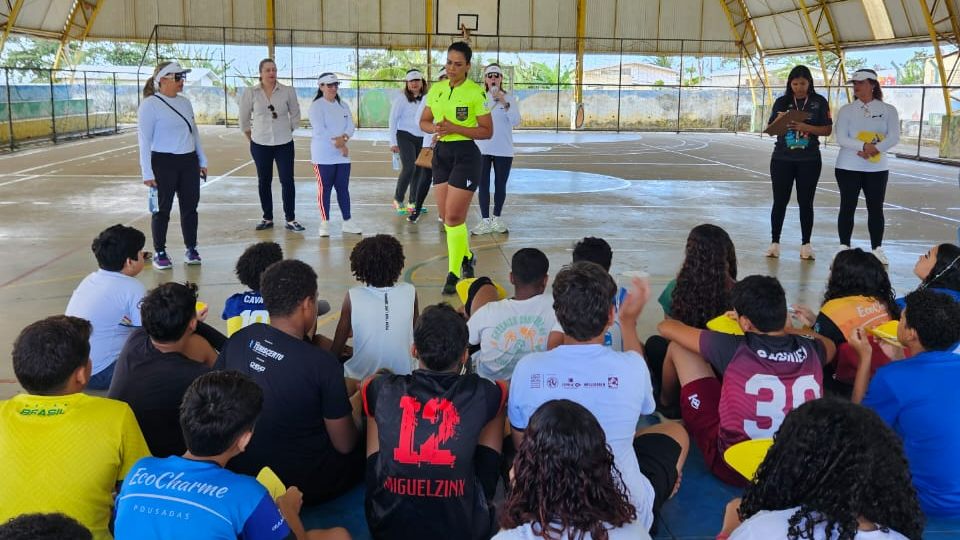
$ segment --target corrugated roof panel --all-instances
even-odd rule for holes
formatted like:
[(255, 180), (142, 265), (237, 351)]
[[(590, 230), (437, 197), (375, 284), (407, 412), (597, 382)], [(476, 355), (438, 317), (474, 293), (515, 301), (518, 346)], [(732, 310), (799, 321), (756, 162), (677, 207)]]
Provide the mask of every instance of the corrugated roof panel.
[(702, 6), (702, 0), (677, 0), (670, 2), (661, 2), (658, 35), (662, 38), (686, 38), (699, 39), (701, 27), (703, 23), (701, 16)]
[[(834, 3), (829, 5), (841, 43), (848, 42), (855, 42), (870, 41), (874, 39), (873, 31), (867, 18), (862, 2)], [(831, 38), (821, 38), (821, 42), (833, 43)], [(828, 30), (825, 23), (824, 31)], [(837, 21), (844, 21), (843, 25)]]
[(500, 3), (499, 23), (500, 27), (500, 33), (504, 35), (523, 36), (532, 34), (531, 30), (533, 26), (532, 19), (532, 6), (527, 2), (512, 1)]
[(637, 39), (656, 39), (659, 35), (659, 12), (660, 6), (658, 2), (627, 1), (621, 1), (618, 5), (619, 10), (616, 29), (617, 37)]
[(586, 5), (585, 36), (610, 38), (615, 37), (617, 13), (617, 0), (590, 0)]

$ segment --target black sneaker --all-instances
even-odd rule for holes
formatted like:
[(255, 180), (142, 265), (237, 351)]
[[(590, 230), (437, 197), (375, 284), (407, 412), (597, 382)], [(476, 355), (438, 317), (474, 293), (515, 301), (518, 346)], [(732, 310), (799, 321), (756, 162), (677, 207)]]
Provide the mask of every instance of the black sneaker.
[(451, 272), (449, 272), (445, 284), (443, 287), (442, 292), (443, 295), (451, 295), (456, 294), (456, 286), (459, 280), (457, 276)]
[(416, 211), (415, 209), (408, 212), (408, 216), (407, 218), (408, 222), (413, 223), (417, 223), (418, 220), (422, 212)]
[(462, 262), (461, 269), (461, 274), (463, 278), (475, 278), (475, 269), (477, 258), (476, 254), (474, 252), (470, 258), (464, 257)]
[(299, 222), (295, 221), (288, 221), (285, 226), (286, 229), (291, 231), (300, 232), (304, 231), (305, 229)]
[(274, 227), (274, 223), (271, 221), (263, 220), (258, 224), (256, 225), (255, 230), (260, 231), (264, 230), (271, 229)]

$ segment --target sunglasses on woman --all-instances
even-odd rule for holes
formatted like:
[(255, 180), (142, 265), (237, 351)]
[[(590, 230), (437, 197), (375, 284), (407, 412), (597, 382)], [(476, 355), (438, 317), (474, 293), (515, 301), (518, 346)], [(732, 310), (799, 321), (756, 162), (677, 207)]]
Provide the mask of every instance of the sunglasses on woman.
[(276, 114), (275, 107), (271, 104), (269, 104), (267, 108), (271, 113), (273, 119), (277, 119), (278, 117), (277, 112)]
[(188, 78), (186, 73), (177, 73), (169, 75), (168, 75), (163, 78), (172, 79), (177, 82), (184, 81)]
[(500, 74), (496, 73), (490, 73), (486, 75), (486, 78), (500, 78), (501, 76)]
[(339, 82), (334, 82), (336, 83), (332, 83), (324, 84), (324, 86), (336, 88), (338, 88), (340, 84)]

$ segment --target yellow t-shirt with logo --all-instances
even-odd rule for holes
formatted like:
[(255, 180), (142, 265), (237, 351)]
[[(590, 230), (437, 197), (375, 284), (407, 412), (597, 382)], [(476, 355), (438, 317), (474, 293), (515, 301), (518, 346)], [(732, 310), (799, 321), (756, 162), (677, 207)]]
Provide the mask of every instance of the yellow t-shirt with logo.
[[(431, 110), (435, 123), (445, 119), (457, 125), (465, 127), (478, 127), (477, 117), (491, 114), (487, 107), (487, 100), (485, 92), (482, 87), (471, 79), (467, 79), (457, 87), (449, 87), (449, 80), (437, 82), (430, 88), (427, 98), (427, 105)], [(472, 140), (468, 137), (458, 134), (451, 134), (440, 138), (439, 140), (445, 142)]]
[(40, 396), (21, 394), (0, 403), (0, 461), (4, 466), (0, 487), (0, 523), (25, 513), (40, 513), (60, 512), (72, 517), (92, 531), (95, 540), (112, 539), (108, 527), (113, 501), (112, 493), (118, 481), (122, 480), (135, 462), (150, 453), (133, 412), (127, 404), (119, 401), (79, 393), (62, 396)]

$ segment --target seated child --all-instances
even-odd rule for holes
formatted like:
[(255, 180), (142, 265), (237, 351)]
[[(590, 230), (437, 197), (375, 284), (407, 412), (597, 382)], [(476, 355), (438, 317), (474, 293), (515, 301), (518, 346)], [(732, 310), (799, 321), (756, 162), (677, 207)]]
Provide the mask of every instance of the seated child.
[(548, 279), (549, 261), (543, 252), (535, 248), (522, 248), (512, 256), (510, 279), (515, 288), (514, 297), (483, 304), (475, 301), (468, 322), (470, 346), (479, 346), (479, 350), (473, 357), (477, 375), (491, 380), (509, 380), (519, 359), (529, 353), (546, 350), (549, 333), (556, 323), (552, 296), (544, 293)]
[(493, 511), (489, 503), (495, 494), (504, 423), (503, 406), (507, 396), (505, 383), (490, 382), (474, 374), (460, 375), (467, 356), (467, 328), (462, 316), (446, 303), (426, 308), (416, 324), (412, 353), (419, 361), (421, 368), (408, 375), (383, 374), (367, 382), (362, 390), (364, 411), (367, 416), (367, 478), (366, 515), (371, 533), (376, 540), (421, 538), (487, 540), (496, 530)]
[(52, 316), (34, 323), (23, 329), (13, 345), (13, 370), (25, 392), (0, 402), (0, 461), (5, 467), (0, 496), (0, 523), (25, 513), (60, 512), (78, 521), (92, 532), (95, 540), (111, 539), (108, 527), (111, 516), (114, 490), (136, 461), (150, 454), (133, 413), (126, 403), (82, 393), (91, 374), (90, 349), (91, 324), (84, 319), (67, 316)]
[(930, 290), (920, 290), (907, 295), (897, 331), (898, 342), (913, 354), (910, 358), (903, 359), (903, 351), (884, 345), (890, 357), (900, 359), (878, 369), (871, 380), (871, 347), (862, 328), (850, 337), (850, 343), (857, 350), (860, 361), (853, 391), (853, 401), (874, 410), (902, 438), (913, 479), (923, 510), (929, 516), (960, 518), (960, 466), (954, 457), (960, 450), (960, 428), (951, 420), (960, 417), (960, 397), (955, 390), (956, 382), (960, 376), (960, 355), (953, 352), (960, 340), (960, 305), (950, 295)]
[(498, 519), (502, 530), (492, 540), (521, 540), (538, 538), (537, 531), (551, 531), (555, 538), (603, 538), (602, 533), (610, 540), (650, 540), (647, 530), (637, 519), (637, 512), (623, 486), (613, 479), (618, 475), (613, 456), (601, 426), (593, 414), (582, 406), (570, 400), (560, 399), (546, 402), (531, 416), (523, 441), (513, 467), (513, 486)]
[[(821, 308), (817, 315), (803, 305), (794, 305), (794, 317), (834, 343), (838, 351), (836, 362), (827, 365), (824, 370), (827, 389), (840, 395), (849, 396), (858, 364), (856, 353), (847, 345), (847, 338), (854, 329), (861, 326), (872, 328), (899, 317), (899, 310), (886, 268), (872, 253), (856, 248), (839, 251), (833, 261)], [(889, 359), (876, 346), (873, 358), (873, 370), (887, 363)]]
[(34, 513), (30, 514), (23, 514), (4, 523), (0, 524), (0, 540), (92, 540), (93, 536), (88, 529), (75, 520), (61, 513)]
[[(613, 251), (607, 242), (601, 238), (593, 237), (585, 237), (573, 247), (572, 262), (585, 261), (600, 265), (608, 274), (611, 268)], [(622, 334), (622, 327), (619, 316), (620, 306), (627, 293), (626, 287), (617, 287), (613, 301), (615, 318), (605, 332), (603, 345), (611, 348), (616, 351), (625, 351)], [(549, 337), (548, 351), (563, 343), (563, 332), (559, 322), (554, 325)], [(642, 353), (642, 347), (637, 351)]]
[(263, 404), (263, 392), (257, 384), (239, 372), (210, 372), (194, 380), (184, 395), (179, 419), (188, 446), (184, 456), (147, 457), (138, 461), (124, 481), (118, 496), (115, 530), (117, 540), (158, 540), (186, 538), (263, 540), (350, 539), (345, 529), (306, 532), (299, 517), (303, 496), (296, 487), (291, 487), (274, 501), (265, 487), (254, 478), (231, 472), (225, 468), (228, 460), (244, 451), (250, 440)]
[(736, 499), (728, 504), (723, 529), (717, 538), (735, 540), (835, 539), (840, 540), (918, 540), (922, 539), (925, 520), (912, 485), (903, 446), (891, 429), (873, 412), (844, 400), (826, 398), (809, 401), (788, 413), (756, 474), (755, 482), (748, 485), (742, 500)]
[(120, 354), (108, 397), (126, 402), (131, 406), (153, 455), (159, 457), (183, 454), (186, 449), (179, 419), (179, 408), (184, 392), (196, 378), (208, 372), (216, 358), (216, 353), (206, 341), (195, 333), (197, 323), (195, 287), (169, 281), (148, 292), (141, 304), (143, 326), (132, 333)]
[(286, 485), (296, 485), (303, 491), (305, 504), (311, 505), (336, 498), (360, 482), (363, 476), (363, 448), (357, 444), (358, 432), (343, 375), (343, 367), (331, 353), (311, 344), (307, 338), (317, 325), (318, 301), (317, 275), (310, 266), (300, 260), (288, 259), (273, 264), (261, 275), (261, 292), (270, 317), (270, 324), (255, 323), (238, 331), (228, 341), (216, 363), (215, 369), (235, 370), (246, 374), (264, 389), (264, 406), (259, 426), (245, 452), (230, 460), (229, 469), (242, 474), (254, 475), (268, 465)]
[(676, 491), (689, 442), (683, 426), (676, 422), (664, 422), (637, 432), (636, 428), (641, 416), (655, 411), (649, 372), (640, 351), (641, 347), (636, 329), (636, 322), (649, 297), (648, 281), (633, 280), (634, 289), (625, 297), (620, 309), (623, 331), (624, 351), (619, 352), (603, 345), (607, 329), (615, 319), (613, 300), (617, 290), (614, 280), (604, 268), (591, 262), (580, 261), (564, 268), (555, 277), (552, 288), (556, 318), (562, 327), (564, 343), (550, 351), (528, 354), (517, 363), (512, 379), (508, 410), (514, 446), (520, 449), (531, 415), (544, 403), (553, 399), (570, 399), (582, 405), (596, 417), (602, 427), (615, 458), (616, 467), (622, 475), (621, 479), (637, 512), (637, 519), (646, 531), (653, 525), (653, 513)]
[(234, 294), (227, 299), (221, 318), (227, 322), (227, 337), (239, 330), (255, 322), (269, 323), (269, 316), (263, 305), (263, 301), (260, 291), (260, 278), (263, 271), (272, 264), (283, 259), (282, 248), (276, 242), (260, 242), (247, 247), (236, 263), (235, 273), (240, 282), (249, 290)]
[(747, 481), (724, 461), (723, 454), (727, 448), (746, 440), (773, 437), (787, 413), (805, 402), (823, 396), (822, 365), (833, 358), (835, 347), (830, 340), (816, 334), (811, 337), (787, 324), (787, 308), (784, 290), (775, 277), (753, 275), (734, 284), (731, 294), (737, 321), (745, 335), (735, 335), (694, 328), (676, 320), (665, 320), (658, 325), (659, 334), (680, 346), (671, 349), (664, 366), (663, 389), (665, 393), (675, 393), (679, 385), (682, 418), (713, 474), (730, 485), (743, 486)]
[(138, 230), (118, 224), (110, 227), (99, 234), (92, 244), (92, 249), (100, 269), (86, 276), (74, 291), (65, 311), (66, 315), (79, 317), (88, 320), (93, 326), (90, 342), (92, 366), (92, 375), (86, 386), (91, 389), (105, 390), (109, 387), (114, 369), (114, 364), (127, 338), (134, 328), (141, 325), (139, 303), (146, 291), (145, 286), (135, 278), (143, 269), (149, 254), (144, 255), (145, 235)]
[(408, 283), (398, 283), (404, 264), (403, 248), (397, 239), (389, 235), (380, 234), (365, 238), (356, 244), (350, 255), (351, 272), (363, 285), (350, 288), (342, 304), (340, 319), (334, 337), (332, 351), (335, 356), (340, 357), (347, 339), (353, 335), (353, 355), (343, 366), (346, 377), (361, 380), (368, 377), (381, 368), (387, 368), (398, 374), (409, 374), (413, 369), (413, 361), (409, 354), (413, 340), (413, 329), (419, 310), (415, 287)]

